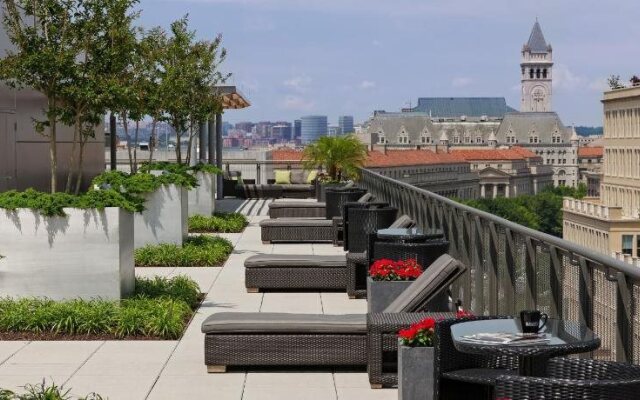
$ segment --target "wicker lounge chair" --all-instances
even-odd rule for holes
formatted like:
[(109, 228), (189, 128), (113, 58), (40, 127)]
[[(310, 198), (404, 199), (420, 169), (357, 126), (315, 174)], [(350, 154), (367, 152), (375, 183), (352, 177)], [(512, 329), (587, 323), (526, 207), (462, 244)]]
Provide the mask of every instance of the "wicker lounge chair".
[[(326, 202), (308, 201), (295, 201), (279, 200), (273, 202), (268, 205), (269, 209), (268, 214), (271, 219), (282, 218), (326, 218)], [(374, 197), (370, 194), (365, 194), (356, 201), (360, 203), (365, 203), (369, 201)]]
[[(321, 290), (345, 290), (347, 286), (347, 257), (343, 255), (308, 255), (304, 254), (298, 255), (260, 254), (248, 258), (245, 262), (245, 284), (248, 292), (257, 292), (264, 289), (269, 290), (288, 290), (301, 289), (306, 290), (310, 289)], [(411, 227), (414, 222), (407, 216), (402, 216), (388, 227), (393, 228)]]
[(640, 395), (640, 366), (604, 361), (560, 357), (550, 359), (546, 365), (546, 375), (542, 377), (501, 376), (496, 379), (495, 386), (496, 398), (513, 399), (566, 399), (595, 400), (624, 399), (637, 399)]
[[(202, 323), (202, 331), (205, 335), (205, 363), (209, 372), (224, 372), (228, 366), (248, 367), (257, 366), (313, 366), (317, 367), (340, 366), (363, 366), (373, 363), (379, 364), (381, 370), (383, 362), (383, 346), (378, 347), (368, 354), (368, 343), (382, 343), (383, 339), (368, 338), (369, 335), (395, 335), (397, 326), (393, 326), (393, 332), (383, 332), (379, 327), (375, 332), (369, 329), (366, 315), (327, 315), (272, 313), (242, 313), (224, 312), (211, 315)], [(449, 285), (464, 272), (465, 268), (461, 263), (447, 255), (439, 259), (387, 308), (384, 312), (403, 314), (428, 310), (430, 300)], [(427, 315), (437, 317), (451, 317), (451, 313), (432, 313), (423, 315), (408, 315), (405, 327)]]

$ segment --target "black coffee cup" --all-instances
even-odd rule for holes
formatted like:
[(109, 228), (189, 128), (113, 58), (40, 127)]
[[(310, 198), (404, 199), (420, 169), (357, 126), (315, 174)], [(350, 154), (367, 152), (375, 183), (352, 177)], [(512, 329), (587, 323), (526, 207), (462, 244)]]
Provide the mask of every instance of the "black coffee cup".
[(525, 310), (520, 312), (520, 317), (522, 332), (525, 333), (537, 333), (546, 325), (548, 317), (547, 314), (541, 312), (536, 310)]

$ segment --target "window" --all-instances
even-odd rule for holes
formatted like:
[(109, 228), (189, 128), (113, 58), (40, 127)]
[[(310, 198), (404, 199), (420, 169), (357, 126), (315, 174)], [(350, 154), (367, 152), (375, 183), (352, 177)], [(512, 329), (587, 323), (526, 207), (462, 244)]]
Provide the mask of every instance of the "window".
[(459, 144), (460, 142), (460, 137), (458, 136), (454, 136), (454, 144)]
[(483, 140), (481, 136), (477, 136), (476, 139), (476, 143), (483, 143)]
[(469, 144), (470, 142), (470, 140), (471, 138), (467, 136), (464, 137), (464, 142), (465, 144)]
[(383, 132), (379, 132), (378, 135), (378, 144), (383, 144), (387, 141), (385, 141), (385, 136)]
[(628, 255), (632, 255), (633, 253), (633, 235), (622, 235), (622, 253)]
[(421, 143), (423, 144), (427, 144), (431, 143), (431, 137), (429, 136), (421, 136)]

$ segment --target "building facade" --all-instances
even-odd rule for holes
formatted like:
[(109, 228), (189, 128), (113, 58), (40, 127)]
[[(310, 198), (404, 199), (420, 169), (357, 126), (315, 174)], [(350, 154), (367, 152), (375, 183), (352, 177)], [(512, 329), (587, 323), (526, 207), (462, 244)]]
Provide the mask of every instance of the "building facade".
[(362, 140), (376, 150), (382, 147), (398, 149), (409, 149), (424, 148), (435, 150), (444, 143), (453, 148), (481, 149), (491, 147), (524, 147), (542, 158), (542, 162), (552, 168), (554, 185), (574, 186), (579, 182), (578, 160), (577, 153), (580, 139), (573, 128), (565, 126), (559, 116), (551, 110), (552, 63), (551, 47), (547, 45), (538, 22), (533, 27), (528, 43), (523, 48), (521, 69), (526, 69), (521, 80), (523, 99), (520, 113), (508, 106), (504, 98), (498, 97), (468, 98), (420, 98), (416, 107), (398, 112), (376, 111), (366, 125), (366, 131)]
[(618, 253), (628, 257), (640, 257), (640, 86), (607, 91), (604, 95), (604, 149), (600, 195), (598, 198), (587, 198), (583, 200), (565, 199), (563, 210), (563, 234), (564, 238), (589, 247), (607, 254)]
[(521, 87), (522, 91), (521, 102), (521, 112), (547, 112), (552, 111), (552, 72), (553, 62), (551, 45), (547, 44), (538, 21), (536, 20), (528, 41), (522, 48), (521, 71)]
[(452, 149), (451, 154), (460, 159), (469, 162), (471, 171), (478, 173), (480, 190), (479, 198), (513, 197), (523, 195), (533, 195), (538, 193), (548, 186), (553, 186), (553, 172), (549, 165), (542, 164), (542, 158), (530, 151), (520, 147), (514, 147), (510, 149), (496, 149), (466, 150)]
[(338, 125), (340, 129), (342, 134), (349, 134), (354, 133), (354, 120), (353, 116), (339, 116), (338, 119)]
[(303, 116), (301, 119), (301, 140), (303, 144), (311, 143), (317, 139), (322, 136), (327, 135), (328, 131), (328, 123), (327, 116), (313, 115), (308, 116)]
[(587, 184), (587, 195), (591, 197), (599, 197), (600, 193), (600, 187), (602, 175), (603, 155), (603, 147), (599, 146), (594, 147), (578, 147), (579, 178), (581, 183)]

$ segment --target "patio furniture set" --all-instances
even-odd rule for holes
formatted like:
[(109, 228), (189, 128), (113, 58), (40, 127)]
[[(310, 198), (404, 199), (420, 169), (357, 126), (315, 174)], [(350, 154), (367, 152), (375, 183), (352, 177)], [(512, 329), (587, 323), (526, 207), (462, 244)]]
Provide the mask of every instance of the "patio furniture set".
[(428, 268), (385, 304), (363, 315), (348, 315), (224, 312), (210, 315), (201, 326), (205, 337), (205, 363), (209, 372), (224, 372), (230, 367), (366, 367), (372, 389), (398, 385), (398, 331), (429, 317), (436, 319), (433, 343), (433, 376), (427, 376), (433, 388), (419, 398), (452, 399), (484, 398), (489, 399), (594, 399), (633, 398), (640, 389), (640, 367), (592, 360), (566, 358), (562, 356), (593, 351), (600, 346), (600, 340), (583, 324), (551, 319), (544, 330), (550, 342), (519, 346), (470, 343), (464, 339), (466, 334), (484, 332), (522, 332), (519, 321), (509, 317), (477, 317), (455, 318), (456, 303), (448, 289), (466, 270), (466, 266), (447, 254), (448, 242), (441, 229), (419, 230), (412, 219), (405, 215), (398, 217), (398, 210), (353, 187), (326, 189), (326, 202), (275, 202), (270, 205), (270, 219), (260, 222), (263, 242), (331, 242), (348, 250), (346, 255), (315, 256), (287, 254), (263, 254), (248, 258), (245, 263), (245, 284), (248, 292), (294, 290), (346, 291), (350, 298), (367, 297), (368, 268), (374, 260), (412, 258)]

